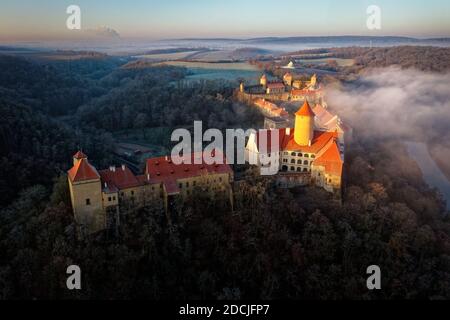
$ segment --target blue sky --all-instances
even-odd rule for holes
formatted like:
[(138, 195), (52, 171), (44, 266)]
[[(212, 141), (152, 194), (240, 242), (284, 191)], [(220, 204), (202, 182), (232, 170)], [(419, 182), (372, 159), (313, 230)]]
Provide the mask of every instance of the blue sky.
[[(124, 37), (157, 38), (192, 37), (232, 37), (318, 35), (400, 35), (424, 37), (435, 36), (450, 36), (450, 1), (446, 0), (370, 0), (324, 0), (182, 0), (138, 0), (134, 1), (102, 0), (56, 0), (0, 0), (0, 39), (19, 40), (47, 39), (64, 37), (67, 33), (65, 26), (67, 5), (76, 4), (82, 8), (82, 28), (94, 28), (98, 26), (107, 26), (116, 30)], [(382, 11), (382, 29), (378, 31), (371, 31), (366, 28), (366, 8), (372, 4), (378, 5)]]

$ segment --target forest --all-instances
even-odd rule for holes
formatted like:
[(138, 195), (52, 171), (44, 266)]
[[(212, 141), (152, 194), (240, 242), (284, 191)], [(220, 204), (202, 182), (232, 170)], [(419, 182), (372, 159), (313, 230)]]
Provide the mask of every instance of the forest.
[[(120, 68), (126, 62), (110, 57), (72, 61), (38, 61), (10, 56), (0, 56), (0, 103), (0, 191), (3, 195), (0, 201), (0, 299), (332, 299), (450, 299), (450, 222), (442, 198), (425, 184), (419, 168), (397, 140), (367, 140), (366, 135), (357, 132), (346, 157), (346, 186), (342, 203), (336, 201), (325, 191), (311, 187), (280, 190), (269, 180), (256, 175), (252, 168), (244, 168), (246, 178), (234, 186), (235, 207), (232, 211), (225, 199), (208, 193), (199, 186), (187, 202), (177, 204), (175, 223), (168, 225), (160, 203), (141, 208), (122, 209), (119, 233), (103, 232), (82, 240), (78, 238), (69, 200), (66, 171), (71, 165), (71, 156), (81, 145), (96, 166), (105, 167), (111, 163), (115, 130), (161, 126), (177, 127), (191, 125), (194, 120), (203, 120), (209, 126), (220, 128), (255, 125), (261, 122), (261, 115), (233, 101), (233, 84), (222, 81), (185, 81), (186, 69), (173, 67)], [(80, 265), (83, 271), (83, 291), (66, 290), (66, 267), (72, 264)], [(366, 286), (366, 267), (373, 264), (381, 265), (383, 290), (369, 291)]]

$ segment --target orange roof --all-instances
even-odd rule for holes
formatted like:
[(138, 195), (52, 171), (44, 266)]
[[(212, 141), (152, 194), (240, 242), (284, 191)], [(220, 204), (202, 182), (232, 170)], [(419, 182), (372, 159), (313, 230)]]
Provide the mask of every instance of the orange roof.
[(303, 116), (314, 117), (315, 115), (310, 106), (306, 98), (305, 101), (303, 105), (295, 114), (297, 116)]
[(78, 159), (87, 158), (87, 157), (82, 151), (78, 151), (73, 157), (73, 158)]
[(324, 148), (324, 147), (329, 141), (334, 139), (338, 137), (338, 133), (334, 132), (318, 131), (314, 131), (314, 137), (311, 142), (311, 146), (301, 146), (296, 143), (294, 137), (294, 133), (295, 129), (291, 129), (291, 134), (286, 142), (282, 146), (282, 151), (293, 151), (311, 153), (317, 153)]
[(296, 96), (302, 96), (306, 95), (311, 96), (315, 95), (320, 92), (320, 90), (316, 90), (300, 89), (292, 89), (291, 91), (291, 95)]
[(101, 177), (100, 176), (96, 169), (90, 164), (86, 158), (82, 158), (68, 171), (68, 175), (71, 181), (73, 182), (77, 182), (91, 180), (99, 179)]
[[(278, 151), (278, 150), (272, 150), (273, 146), (272, 147), (271, 140), (272, 134), (276, 131), (278, 131), (279, 137), (279, 150), (282, 151), (290, 151), (312, 153), (317, 153), (325, 147), (329, 141), (332, 141), (338, 137), (336, 132), (314, 131), (314, 137), (311, 143), (311, 146), (301, 146), (296, 143), (294, 137), (294, 129), (284, 128), (283, 129), (261, 130), (257, 131), (256, 140), (258, 150), (261, 150), (260, 142), (260, 132), (267, 132), (267, 152), (274, 152)], [(286, 133), (289, 129), (289, 134)]]
[(316, 159), (313, 163), (314, 166), (322, 166), (325, 168), (325, 172), (335, 175), (342, 176), (342, 171), (343, 163), (338, 146), (334, 138), (318, 155)]

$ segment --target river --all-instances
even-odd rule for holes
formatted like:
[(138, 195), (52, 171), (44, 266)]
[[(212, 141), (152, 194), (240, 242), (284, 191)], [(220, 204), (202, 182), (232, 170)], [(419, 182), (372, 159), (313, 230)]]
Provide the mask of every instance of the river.
[(416, 142), (407, 142), (406, 145), (409, 155), (416, 161), (420, 168), (423, 174), (425, 180), (427, 184), (439, 190), (442, 194), (444, 198), (447, 202), (447, 210), (450, 210), (450, 182), (431, 157), (425, 144)]

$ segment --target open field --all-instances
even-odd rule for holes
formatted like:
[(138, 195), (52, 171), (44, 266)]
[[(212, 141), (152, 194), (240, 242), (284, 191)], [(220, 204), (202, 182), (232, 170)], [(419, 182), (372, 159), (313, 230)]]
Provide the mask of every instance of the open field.
[(355, 62), (354, 59), (348, 59), (336, 58), (328, 57), (326, 58), (302, 59), (296, 61), (303, 64), (316, 64), (320, 65), (322, 64), (326, 64), (330, 61), (336, 61), (336, 62), (339, 66), (344, 67), (353, 66)]
[(234, 70), (255, 71), (259, 71), (258, 67), (245, 62), (222, 63), (204, 62), (182, 61), (168, 61), (160, 64), (182, 67), (200, 69), (206, 69), (229, 70)]
[(144, 59), (157, 60), (171, 60), (184, 59), (190, 56), (199, 52), (200, 51), (186, 51), (182, 52), (164, 53), (150, 54), (135, 56), (134, 58)]

